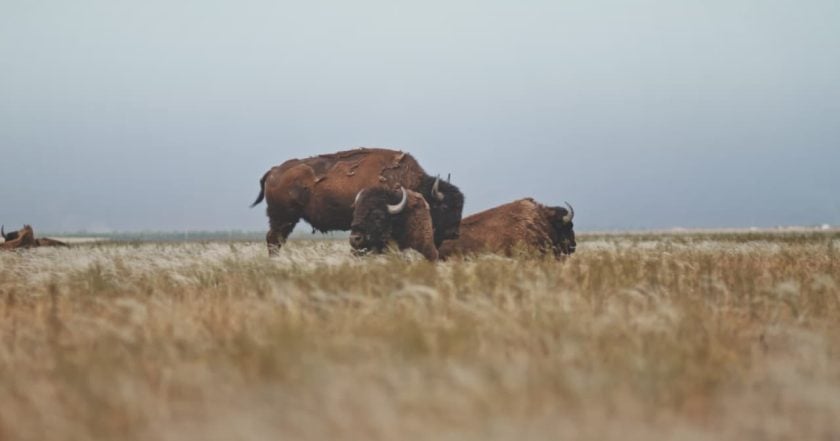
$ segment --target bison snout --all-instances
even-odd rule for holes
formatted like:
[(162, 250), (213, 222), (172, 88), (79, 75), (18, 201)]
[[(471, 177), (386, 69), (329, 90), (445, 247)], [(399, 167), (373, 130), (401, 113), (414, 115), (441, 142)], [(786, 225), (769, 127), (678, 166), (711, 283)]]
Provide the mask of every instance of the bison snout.
[(359, 234), (351, 234), (350, 239), (350, 243), (353, 248), (360, 248), (364, 246), (365, 239), (363, 235)]

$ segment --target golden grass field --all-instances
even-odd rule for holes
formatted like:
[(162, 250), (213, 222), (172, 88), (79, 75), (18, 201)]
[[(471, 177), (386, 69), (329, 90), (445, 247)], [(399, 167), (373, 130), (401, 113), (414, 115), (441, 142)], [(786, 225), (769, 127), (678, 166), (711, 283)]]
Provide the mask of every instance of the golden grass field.
[(0, 440), (840, 440), (840, 236), (839, 232), (778, 234), (580, 235), (577, 254), (565, 262), (524, 256), (514, 259), (490, 256), (433, 264), (412, 253), (355, 259), (344, 241), (291, 241), (276, 260), (267, 257), (262, 243), (85, 244), (69, 249), (46, 249), (0, 254)]

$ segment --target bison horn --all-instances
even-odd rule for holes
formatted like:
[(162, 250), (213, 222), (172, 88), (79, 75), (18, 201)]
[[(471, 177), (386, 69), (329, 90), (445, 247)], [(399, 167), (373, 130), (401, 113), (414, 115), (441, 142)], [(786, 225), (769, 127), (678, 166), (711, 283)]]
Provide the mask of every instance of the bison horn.
[(400, 214), (404, 209), (407, 203), (407, 193), (405, 188), (401, 188), (402, 192), (402, 200), (396, 205), (387, 205), (388, 212), (392, 215)]
[(0, 225), (0, 237), (1, 235), (3, 239), (6, 239), (6, 235), (4, 231), (4, 225)]
[(432, 195), (439, 201), (443, 201), (445, 195), (439, 191), (439, 187), (440, 179), (438, 176), (432, 188)]
[(358, 203), (364, 190), (365, 189), (363, 189), (358, 192), (352, 205), (352, 207), (355, 207)]
[(568, 214), (561, 219), (566, 223), (570, 223), (573, 220), (574, 216), (574, 210), (572, 206), (567, 202), (565, 202), (566, 205), (568, 209)]

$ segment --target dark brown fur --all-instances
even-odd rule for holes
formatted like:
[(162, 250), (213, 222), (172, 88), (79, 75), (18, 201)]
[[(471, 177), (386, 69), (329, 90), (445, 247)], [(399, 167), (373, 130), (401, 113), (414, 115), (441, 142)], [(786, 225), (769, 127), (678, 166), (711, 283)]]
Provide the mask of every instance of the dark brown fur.
[(383, 251), (389, 241), (394, 239), (400, 250), (415, 249), (432, 262), (438, 259), (438, 251), (434, 243), (434, 236), (429, 205), (420, 193), (407, 190), (407, 204), (401, 213), (392, 215), (388, 213), (387, 205), (397, 205), (402, 197), (402, 192), (375, 187), (364, 191), (355, 203), (350, 240), (351, 246), (357, 251), (367, 250), (379, 253)]
[(530, 248), (545, 253), (552, 253), (556, 256), (573, 253), (576, 246), (572, 222), (566, 223), (562, 219), (568, 212), (565, 208), (545, 206), (528, 197), (475, 214), (462, 220), (460, 239), (447, 241), (440, 247), (440, 254), (442, 258), (459, 255), (487, 252), (509, 255), (518, 247)]
[(394, 150), (360, 148), (353, 150), (287, 161), (266, 173), (261, 180), (261, 192), (253, 206), (265, 199), (270, 228), (266, 238), (270, 254), (276, 253), (300, 219), (304, 219), (316, 230), (323, 232), (335, 230), (349, 231), (353, 217), (353, 203), (356, 195), (361, 189), (378, 187), (389, 189), (405, 188), (419, 192), (431, 205), (432, 222), (435, 227), (435, 242), (437, 246), (447, 238), (457, 237), (463, 203), (463, 195), (451, 184), (441, 181), (439, 190), (445, 194), (445, 201), (437, 201), (430, 197), (435, 179), (425, 173), (412, 155)]
[(30, 225), (24, 225), (23, 229), (16, 231), (4, 234), (5, 243), (0, 244), (0, 250), (8, 250), (23, 249), (37, 247), (44, 247), (57, 246), (68, 247), (66, 243), (54, 239), (46, 238), (34, 238), (34, 231)]
[(28, 225), (24, 225), (24, 227), (16, 232), (7, 234), (6, 237), (14, 237), (13, 239), (4, 241), (4, 243), (0, 244), (0, 250), (11, 250), (29, 248), (37, 246), (32, 227)]

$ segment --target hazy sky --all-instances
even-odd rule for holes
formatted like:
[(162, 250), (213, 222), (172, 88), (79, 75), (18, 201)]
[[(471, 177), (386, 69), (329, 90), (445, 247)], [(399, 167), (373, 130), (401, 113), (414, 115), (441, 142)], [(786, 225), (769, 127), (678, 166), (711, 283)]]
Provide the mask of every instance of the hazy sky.
[(0, 222), (16, 227), (25, 222), (45, 231), (105, 230), (264, 229), (264, 207), (249, 209), (263, 172), (284, 160), (360, 146), (385, 146), (411, 151), (429, 173), (450, 173), (467, 197), (466, 214), (529, 195), (552, 205), (568, 200), (577, 208), (577, 229), (752, 226), (840, 223), (840, 1), (832, 0), (412, 1), (88, 1), (0, 0)]

